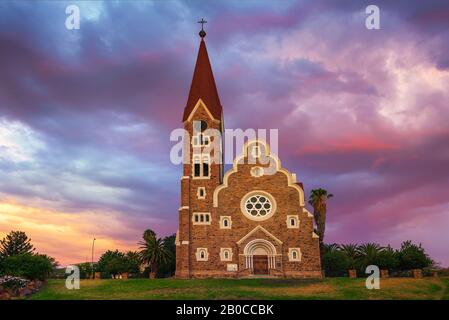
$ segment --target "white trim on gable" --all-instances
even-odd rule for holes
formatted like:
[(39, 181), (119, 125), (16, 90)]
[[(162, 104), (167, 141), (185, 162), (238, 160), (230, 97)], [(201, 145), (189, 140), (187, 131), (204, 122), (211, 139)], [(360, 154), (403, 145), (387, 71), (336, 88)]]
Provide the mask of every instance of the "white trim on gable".
[(286, 169), (281, 167), (280, 159), (276, 156), (271, 154), (268, 144), (266, 142), (259, 140), (252, 140), (245, 143), (243, 153), (234, 159), (232, 168), (226, 172), (223, 179), (223, 183), (214, 190), (213, 197), (213, 206), (218, 208), (218, 195), (221, 190), (228, 187), (228, 182), (229, 176), (234, 173), (238, 172), (238, 164), (242, 164), (244, 159), (247, 154), (248, 149), (248, 145), (256, 142), (264, 145), (267, 151), (268, 157), (272, 158), (275, 162), (276, 166), (276, 171), (285, 174), (287, 178), (287, 185), (297, 190), (299, 194), (299, 206), (304, 208), (304, 192), (296, 183), (296, 175), (292, 174)]
[(312, 213), (310, 213), (304, 206), (303, 211), (305, 214), (306, 212), (309, 218), (313, 218), (314, 217)]
[(259, 225), (256, 227), (251, 231), (235, 243), (240, 244), (255, 232), (260, 230), (269, 236), (273, 239), (280, 244), (282, 244), (282, 241), (280, 240), (264, 228), (260, 225)]
[(211, 120), (216, 122), (220, 122), (220, 120), (214, 118), (210, 111), (209, 110), (206, 105), (200, 97), (197, 102), (195, 106), (187, 118), (187, 120), (183, 122), (190, 122), (192, 119), (197, 110), (200, 106), (204, 108), (206, 112), (211, 119)]

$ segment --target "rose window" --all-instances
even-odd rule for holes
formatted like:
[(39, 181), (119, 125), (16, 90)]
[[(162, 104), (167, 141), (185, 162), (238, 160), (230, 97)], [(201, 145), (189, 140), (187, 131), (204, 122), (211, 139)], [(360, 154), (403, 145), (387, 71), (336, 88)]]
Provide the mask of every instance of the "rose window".
[(263, 217), (271, 213), (272, 208), (272, 204), (270, 200), (267, 196), (261, 195), (253, 195), (246, 200), (245, 205), (246, 212), (251, 216), (254, 217)]

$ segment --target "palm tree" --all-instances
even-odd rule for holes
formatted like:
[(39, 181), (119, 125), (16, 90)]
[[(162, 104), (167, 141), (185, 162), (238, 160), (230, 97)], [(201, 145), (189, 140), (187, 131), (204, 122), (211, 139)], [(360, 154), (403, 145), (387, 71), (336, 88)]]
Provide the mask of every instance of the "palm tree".
[(385, 250), (385, 248), (376, 243), (365, 243), (361, 245), (357, 249), (359, 257), (361, 258), (362, 266), (365, 267), (372, 264), (376, 264), (377, 265), (379, 254)]
[(328, 253), (334, 253), (339, 250), (339, 245), (335, 243), (331, 243), (333, 244), (323, 244), (322, 248), (323, 250), (323, 254)]
[(153, 237), (156, 237), (156, 233), (152, 230), (150, 229), (148, 229), (144, 231), (143, 236), (144, 240), (149, 239)]
[(349, 243), (351, 244), (344, 244), (340, 246), (340, 251), (344, 253), (347, 257), (349, 261), (349, 267), (352, 269), (356, 268), (356, 263), (359, 256), (359, 253), (357, 244)]
[(171, 253), (167, 249), (162, 238), (157, 238), (155, 234), (152, 230), (146, 230), (143, 235), (143, 241), (140, 241), (139, 243), (141, 251), (140, 252), (141, 261), (150, 267), (150, 278), (154, 278), (156, 276), (159, 264), (167, 263), (171, 257)]
[(321, 253), (323, 244), (325, 229), (327, 205), (327, 200), (334, 196), (328, 193), (325, 189), (320, 188), (318, 189), (312, 189), (308, 201), (310, 205), (314, 208), (314, 216), (317, 227), (317, 232), (319, 237), (320, 247)]

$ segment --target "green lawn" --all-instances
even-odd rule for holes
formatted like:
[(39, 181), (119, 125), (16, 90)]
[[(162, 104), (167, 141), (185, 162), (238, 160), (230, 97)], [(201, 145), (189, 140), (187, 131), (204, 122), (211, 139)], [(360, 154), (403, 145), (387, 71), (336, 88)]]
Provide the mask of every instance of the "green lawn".
[(50, 280), (42, 290), (31, 297), (31, 299), (449, 299), (449, 278), (426, 278), (422, 279), (402, 278), (381, 279), (381, 288), (377, 290), (366, 290), (364, 279), (335, 278), (327, 278), (322, 280), (261, 279), (215, 279), (193, 280), (163, 279), (97, 280), (82, 280), (78, 291), (65, 289), (65, 280)]

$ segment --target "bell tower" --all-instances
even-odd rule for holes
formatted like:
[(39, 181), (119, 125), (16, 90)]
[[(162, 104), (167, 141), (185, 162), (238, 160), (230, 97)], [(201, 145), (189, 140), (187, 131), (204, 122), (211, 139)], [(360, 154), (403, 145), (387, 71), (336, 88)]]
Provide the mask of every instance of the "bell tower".
[[(206, 22), (203, 18), (200, 22), (202, 26), (200, 33), (200, 44), (190, 89), (182, 120), (186, 134), (184, 138), (183, 153), (184, 158), (183, 173), (181, 180), (181, 205), (179, 209), (179, 229), (177, 233), (176, 250), (176, 276), (182, 278), (189, 278), (191, 274), (191, 266), (193, 253), (192, 248), (193, 239), (192, 232), (193, 219), (200, 219), (206, 224), (211, 221), (213, 214), (213, 195), (215, 188), (222, 184), (223, 172), (222, 140), (221, 136), (223, 132), (223, 113), (208, 54), (205, 41), (206, 32), (203, 27)], [(208, 237), (207, 232), (202, 237)], [(195, 213), (203, 213), (199, 215)]]

